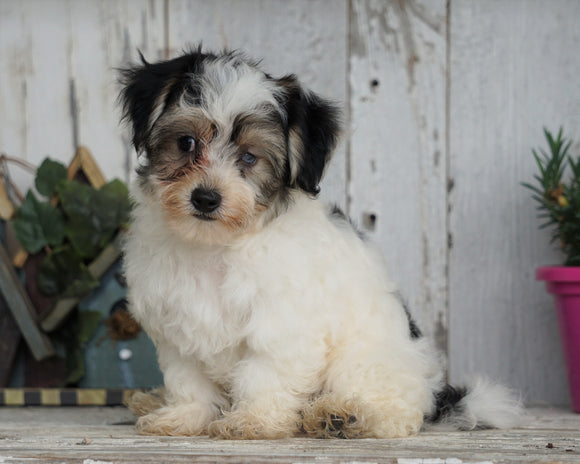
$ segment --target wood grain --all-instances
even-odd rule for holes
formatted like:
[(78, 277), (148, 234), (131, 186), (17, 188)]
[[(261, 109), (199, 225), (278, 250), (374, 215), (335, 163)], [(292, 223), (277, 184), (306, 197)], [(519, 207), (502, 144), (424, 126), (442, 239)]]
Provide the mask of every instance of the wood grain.
[(68, 82), (69, 105), (71, 109), (70, 120), (76, 129), (76, 146), (84, 145), (90, 149), (98, 165), (105, 170), (105, 177), (110, 179), (117, 177), (127, 181), (132, 173), (136, 156), (130, 145), (127, 130), (120, 130), (119, 121), (120, 113), (117, 103), (117, 97), (120, 89), (118, 69), (138, 59), (138, 49), (152, 60), (161, 58), (164, 53), (164, 27), (165, 21), (163, 0), (139, 1), (125, 0), (119, 1), (107, 0), (94, 2), (59, 2), (59, 6), (70, 19), (67, 46), (69, 63)]
[[(1, 151), (11, 156), (20, 157), (36, 165), (49, 153), (58, 158), (72, 156), (73, 140), (70, 121), (69, 88), (67, 45), (70, 39), (68, 24), (69, 18), (66, 2), (50, 0), (26, 2), (6, 1), (0, 2), (0, 68), (1, 72), (0, 103), (2, 110), (0, 129), (0, 143)], [(20, 170), (14, 170), (12, 179), (24, 192), (32, 182), (31, 175)]]
[(250, 464), (275, 463), (396, 463), (400, 464), (535, 463), (578, 462), (580, 451), (580, 415), (561, 410), (536, 409), (530, 410), (530, 424), (526, 427), (510, 430), (494, 430), (467, 432), (428, 431), (406, 439), (327, 440), (298, 438), (281, 440), (229, 441), (210, 439), (206, 437), (161, 437), (137, 435), (132, 425), (133, 416), (125, 408), (38, 408), (0, 408), (0, 457), (7, 457), (6, 462), (27, 463), (124, 463), (246, 463)]
[(87, 147), (79, 146), (67, 169), (67, 175), (68, 179), (76, 179), (78, 175), (80, 177), (79, 181), (88, 184), (96, 189), (100, 189), (106, 182), (105, 177)]
[(0, 176), (0, 219), (6, 220), (10, 220), (13, 216), (15, 212), (15, 209), (8, 195), (4, 181)]
[[(580, 15), (580, 2), (559, 0), (548, 2), (537, 1), (517, 2), (453, 2), (451, 11), (450, 138), (450, 171), (454, 186), (450, 199), (452, 247), (450, 261), (450, 379), (457, 381), (472, 372), (480, 372), (521, 389), (529, 400), (541, 400), (556, 404), (566, 403), (568, 396), (556, 320), (552, 303), (541, 283), (534, 281), (535, 267), (557, 263), (562, 259), (551, 247), (547, 231), (539, 231), (535, 208), (528, 191), (520, 185), (521, 181), (531, 181), (536, 169), (530, 148), (544, 144), (542, 126), (555, 130), (563, 124), (569, 137), (580, 142), (580, 58), (576, 50), (580, 41), (580, 31), (576, 20)], [(580, 154), (578, 142), (573, 150)]]
[(439, 348), (446, 352), (447, 336), (446, 293), (447, 289), (446, 268), (446, 130), (445, 126), (446, 68), (446, 2), (389, 2), (356, 0), (352, 3), (350, 45), (350, 100), (352, 133), (350, 143), (350, 213), (372, 240), (378, 243), (386, 258), (393, 280), (400, 285), (403, 297), (408, 301), (411, 311), (427, 334), (436, 338)]
[[(164, 0), (136, 2), (130, 0), (89, 2), (70, 2), (63, 0), (29, 1), (4, 1), (0, 3), (0, 68), (2, 72), (2, 84), (0, 88), (0, 108), (4, 108), (0, 129), (0, 146), (7, 154), (20, 157), (38, 165), (47, 154), (68, 164), (80, 143), (89, 146), (100, 165), (107, 166), (107, 176), (127, 180), (132, 168), (133, 153), (129, 148), (127, 134), (119, 130), (119, 115), (116, 100), (119, 89), (117, 69), (137, 58), (137, 48), (153, 58), (161, 57), (164, 49)], [(32, 177), (17, 170), (13, 179), (25, 191), (32, 183)]]

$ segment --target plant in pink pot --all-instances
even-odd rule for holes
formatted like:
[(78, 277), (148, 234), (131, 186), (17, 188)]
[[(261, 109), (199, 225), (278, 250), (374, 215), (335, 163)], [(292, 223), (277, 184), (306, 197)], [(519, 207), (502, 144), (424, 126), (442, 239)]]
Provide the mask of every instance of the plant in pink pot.
[(540, 172), (535, 177), (537, 184), (522, 183), (533, 192), (533, 197), (538, 203), (539, 217), (545, 221), (540, 228), (550, 227), (553, 229), (551, 241), (559, 244), (566, 257), (564, 266), (541, 267), (536, 270), (536, 279), (545, 281), (548, 292), (554, 296), (555, 301), (573, 408), (575, 412), (580, 412), (580, 155), (575, 159), (568, 154), (572, 142), (562, 137), (562, 128), (555, 138), (548, 130), (544, 129), (545, 136), (549, 147), (549, 153), (539, 148), (540, 156), (536, 150), (532, 151)]

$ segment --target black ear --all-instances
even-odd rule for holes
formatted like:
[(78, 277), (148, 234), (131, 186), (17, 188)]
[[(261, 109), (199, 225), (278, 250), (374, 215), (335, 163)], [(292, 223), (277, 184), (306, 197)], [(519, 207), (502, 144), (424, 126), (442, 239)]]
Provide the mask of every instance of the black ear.
[(289, 182), (291, 187), (299, 188), (312, 195), (316, 195), (320, 192), (319, 183), (322, 178), (326, 166), (330, 160), (338, 140), (340, 129), (340, 112), (334, 104), (309, 91), (302, 89), (294, 76), (287, 76), (278, 81), (286, 89), (285, 97), (282, 103), (286, 110), (287, 116), (288, 138), (288, 152), (290, 173)]
[(119, 97), (123, 110), (123, 119), (128, 121), (131, 125), (133, 134), (133, 144), (138, 152), (143, 151), (149, 133), (155, 122), (173, 100), (174, 101), (186, 90), (193, 92), (191, 75), (201, 72), (203, 59), (208, 56), (201, 53), (201, 48), (174, 59), (151, 64), (147, 62), (141, 53), (141, 64), (121, 70), (121, 83), (123, 87)]

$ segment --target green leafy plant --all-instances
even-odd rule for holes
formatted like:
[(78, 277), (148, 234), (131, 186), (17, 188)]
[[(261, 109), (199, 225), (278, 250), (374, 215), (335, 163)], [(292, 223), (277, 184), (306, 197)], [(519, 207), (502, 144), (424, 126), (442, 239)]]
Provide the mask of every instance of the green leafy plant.
[(51, 335), (51, 339), (55, 344), (59, 357), (64, 358), (68, 374), (63, 386), (74, 386), (81, 380), (85, 373), (84, 350), (87, 344), (90, 340), (97, 329), (102, 319), (102, 315), (100, 311), (94, 310), (79, 310), (74, 312), (66, 324), (65, 324)]
[[(30, 189), (17, 211), (13, 224), (16, 235), (23, 248), (31, 254), (39, 254), (40, 264), (35, 273), (38, 290), (45, 295), (54, 299), (78, 299), (84, 297), (100, 284), (97, 277), (90, 272), (90, 265), (128, 224), (131, 207), (127, 188), (123, 182), (114, 180), (97, 189), (78, 181), (67, 179), (67, 168), (62, 164), (47, 157), (37, 169), (34, 182), (36, 193)], [(66, 370), (66, 378), (62, 377), (62, 386), (76, 386), (85, 373), (84, 349), (103, 319), (101, 311), (75, 308), (60, 325), (48, 334), (55, 346), (60, 363)]]
[(36, 172), (35, 185), (37, 192), (44, 197), (41, 201), (32, 191), (28, 192), (16, 215), (14, 226), (17, 237), (24, 249), (33, 254), (45, 251), (46, 255), (39, 268), (37, 284), (40, 291), (49, 297), (82, 297), (98, 285), (98, 280), (88, 271), (88, 266), (114, 238), (117, 232), (127, 226), (131, 207), (127, 189), (124, 183), (116, 179), (98, 189), (67, 178), (67, 168), (60, 163), (46, 158)]
[[(535, 175), (536, 184), (524, 183), (521, 184), (533, 192), (532, 197), (538, 204), (538, 217), (544, 221), (539, 228), (553, 227), (551, 243), (558, 242), (566, 256), (565, 266), (580, 266), (580, 156), (574, 158), (568, 154), (572, 142), (562, 136), (561, 128), (555, 138), (547, 129), (543, 129), (549, 149), (549, 153), (541, 148), (532, 152), (540, 173)], [(565, 174), (569, 174), (565, 180)]]

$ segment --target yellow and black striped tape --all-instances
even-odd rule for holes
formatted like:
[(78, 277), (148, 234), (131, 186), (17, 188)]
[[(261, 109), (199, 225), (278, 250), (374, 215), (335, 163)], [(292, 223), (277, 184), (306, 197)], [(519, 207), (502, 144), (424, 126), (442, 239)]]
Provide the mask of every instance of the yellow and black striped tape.
[(129, 389), (58, 389), (52, 388), (48, 389), (38, 388), (4, 388), (0, 390), (0, 406), (115, 406), (125, 404), (126, 401), (135, 390)]

